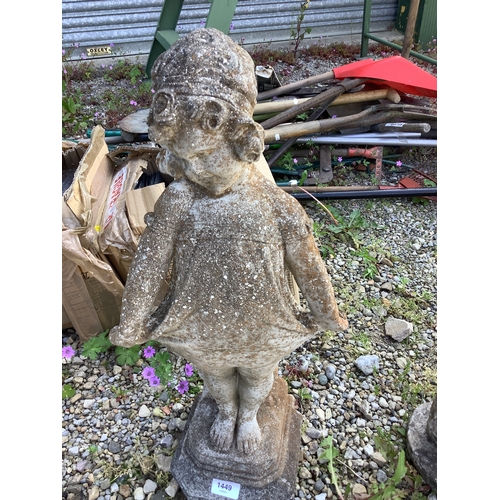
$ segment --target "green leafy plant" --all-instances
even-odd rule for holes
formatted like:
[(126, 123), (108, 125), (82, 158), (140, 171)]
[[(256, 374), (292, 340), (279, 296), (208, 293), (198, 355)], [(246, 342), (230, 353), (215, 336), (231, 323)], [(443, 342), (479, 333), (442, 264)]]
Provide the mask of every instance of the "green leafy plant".
[(165, 351), (163, 352), (157, 352), (154, 357), (150, 359), (150, 364), (153, 368), (160, 379), (160, 380), (163, 385), (167, 385), (172, 379), (172, 364), (170, 360), (170, 354)]
[(302, 387), (297, 389), (297, 400), (299, 405), (301, 409), (305, 409), (304, 406), (306, 401), (308, 400), (312, 400), (313, 398), (309, 391), (309, 389), (305, 387)]
[(82, 52), (76, 59), (74, 56), (77, 50), (79, 45), (80, 44), (76, 43), (70, 47), (62, 50), (62, 74), (63, 80), (67, 82), (74, 81), (89, 81), (97, 74), (96, 66), (91, 61), (87, 60), (86, 54)]
[(127, 397), (128, 391), (128, 390), (118, 387), (112, 386), (111, 389), (112, 391), (115, 395), (115, 397), (118, 401)]
[(373, 486), (374, 494), (370, 496), (370, 500), (397, 500), (406, 498), (407, 492), (398, 488), (408, 469), (405, 465), (405, 455), (404, 450), (401, 450), (398, 456), (396, 468), (393, 476), (386, 483), (376, 484)]
[(70, 95), (68, 91), (67, 84), (63, 79), (62, 86), (62, 114), (63, 126), (62, 131), (63, 135), (71, 135), (88, 127), (89, 117), (82, 113), (83, 105), (80, 97), (80, 93), (76, 92)]
[[(406, 461), (404, 449), (398, 449), (389, 433), (378, 426), (377, 433), (373, 438), (376, 447), (388, 462), (389, 469), (394, 471), (393, 475), (386, 482), (372, 485), (372, 493), (369, 498), (372, 500), (390, 500), (397, 499), (424, 500), (431, 490), (429, 486), (423, 484), (422, 478), (414, 468)], [(394, 429), (399, 435), (396, 440), (404, 441), (406, 438), (406, 430), (401, 427)]]
[(293, 54), (294, 61), (296, 59), (299, 48), (300, 43), (304, 38), (305, 34), (311, 33), (312, 29), (309, 27), (302, 29), (302, 25), (306, 12), (309, 7), (310, 0), (304, 0), (300, 5), (299, 13), (295, 21), (295, 25), (292, 25), (291, 30), (291, 43), (295, 44), (294, 45)]
[(334, 485), (337, 496), (342, 500), (349, 497), (350, 491), (350, 487), (349, 484), (345, 492), (345, 497), (342, 494), (340, 490), (338, 475), (338, 469), (334, 465), (334, 461), (338, 459), (340, 452), (338, 449), (333, 446), (333, 437), (330, 435), (320, 443), (320, 447), (324, 449), (323, 453), (319, 456), (319, 460), (327, 460), (327, 465), (328, 471), (330, 475), (331, 483)]
[(365, 248), (360, 248), (362, 249), (357, 250), (354, 254), (362, 258), (365, 266), (365, 270), (362, 276), (366, 278), (372, 279), (379, 274), (377, 263), (377, 259), (371, 254), (369, 250)]
[(345, 218), (333, 207), (326, 205), (339, 223), (335, 225), (329, 225), (328, 228), (334, 235), (336, 235), (345, 242), (352, 243), (355, 248), (359, 249), (361, 243), (360, 236), (361, 231), (370, 228), (377, 228), (377, 224), (369, 223), (363, 218), (359, 209), (354, 209), (349, 216), (350, 217)]
[(98, 446), (94, 444), (90, 444), (88, 448), (89, 453), (93, 456), (97, 456), (96, 455), (98, 451)]
[(308, 177), (308, 171), (306, 170), (304, 170), (301, 175), (299, 180), (298, 183), (299, 186), (303, 186), (305, 182)]
[(76, 390), (69, 384), (64, 384), (62, 387), (62, 399), (67, 399), (72, 397), (76, 394)]
[(294, 158), (291, 151), (288, 151), (282, 155), (276, 162), (277, 166), (278, 166), (287, 170), (293, 171), (297, 168), (298, 160)]
[(371, 349), (372, 346), (370, 337), (367, 333), (363, 332), (360, 332), (354, 336), (354, 340), (359, 343), (362, 348), (367, 351), (367, 350)]
[(140, 352), (142, 348), (142, 345), (136, 345), (129, 348), (126, 348), (118, 346), (115, 347), (116, 363), (121, 366), (127, 365), (134, 366), (140, 358)]
[(303, 401), (307, 399), (310, 400), (314, 399), (312, 397), (312, 396), (307, 388), (303, 387), (297, 389), (297, 393), (300, 400)]
[(96, 359), (98, 355), (107, 351), (113, 346), (108, 337), (109, 331), (108, 329), (97, 336), (91, 338), (84, 343), (82, 349), (82, 355), (91, 359)]

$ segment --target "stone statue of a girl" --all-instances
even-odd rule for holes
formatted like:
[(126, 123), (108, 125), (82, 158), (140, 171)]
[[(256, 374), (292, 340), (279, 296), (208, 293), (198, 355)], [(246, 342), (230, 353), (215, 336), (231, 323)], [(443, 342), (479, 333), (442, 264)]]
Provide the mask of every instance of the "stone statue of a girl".
[[(263, 129), (252, 118), (257, 92), (253, 61), (247, 52), (220, 31), (209, 28), (196, 30), (181, 38), (157, 59), (152, 70), (152, 81), (155, 93), (148, 121), (150, 138), (163, 147), (161, 167), (174, 178), (157, 202), (153, 213), (146, 216), (147, 227), (142, 237), (127, 279), (120, 322), (109, 334), (113, 344), (127, 347), (153, 339), (195, 365), (202, 375), (207, 389), (216, 402), (218, 411), (210, 431), (213, 447), (218, 450), (228, 450), (235, 438), (237, 450), (250, 453), (259, 446), (261, 435), (257, 419), (258, 410), (273, 386), (273, 373), (280, 360), (323, 330), (337, 331), (347, 329), (347, 320), (340, 316), (331, 283), (311, 231), (311, 222), (299, 202), (262, 175), (254, 165), (263, 151)], [(287, 269), (292, 273), (309, 307), (309, 313), (299, 309), (290, 292), (285, 273)], [(169, 289), (158, 307), (153, 311), (153, 302), (170, 270)]]

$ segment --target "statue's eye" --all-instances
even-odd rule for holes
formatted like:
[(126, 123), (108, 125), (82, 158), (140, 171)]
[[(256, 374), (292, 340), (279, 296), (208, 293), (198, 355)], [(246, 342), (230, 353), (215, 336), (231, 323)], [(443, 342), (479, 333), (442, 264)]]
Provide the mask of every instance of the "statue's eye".
[(155, 95), (153, 105), (153, 109), (156, 115), (167, 113), (171, 113), (173, 111), (174, 103), (174, 98), (172, 94), (163, 92), (159, 92)]

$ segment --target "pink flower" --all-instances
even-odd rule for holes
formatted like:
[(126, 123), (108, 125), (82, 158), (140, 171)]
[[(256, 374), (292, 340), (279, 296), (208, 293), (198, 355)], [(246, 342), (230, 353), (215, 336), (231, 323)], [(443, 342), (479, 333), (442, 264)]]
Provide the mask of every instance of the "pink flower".
[(143, 349), (143, 354), (145, 358), (150, 358), (154, 356), (156, 352), (154, 348), (151, 346), (147, 346), (147, 347)]
[(396, 163), (396, 166), (401, 167), (402, 166), (402, 162), (398, 160)]
[(149, 380), (153, 377), (156, 376), (155, 371), (153, 367), (148, 366), (144, 368), (141, 373), (143, 377)]
[(338, 162), (342, 162), (343, 158), (339, 156), (337, 159)]
[(189, 385), (189, 384), (186, 380), (182, 380), (177, 387), (177, 389), (180, 394), (183, 394), (188, 391)]
[(192, 365), (191, 365), (188, 363), (187, 362), (184, 368), (185, 373), (188, 377), (192, 376), (194, 371)]
[(70, 346), (66, 346), (62, 348), (62, 357), (67, 359), (71, 359), (74, 355), (75, 353), (74, 349)]
[(160, 381), (159, 377), (155, 376), (149, 379), (149, 382), (150, 386), (154, 386), (152, 387), (158, 386), (160, 385)]

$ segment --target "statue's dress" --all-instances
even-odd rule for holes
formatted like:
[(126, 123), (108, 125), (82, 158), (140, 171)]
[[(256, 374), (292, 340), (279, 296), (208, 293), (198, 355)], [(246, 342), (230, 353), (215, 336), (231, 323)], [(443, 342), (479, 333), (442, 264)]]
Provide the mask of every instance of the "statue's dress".
[(206, 191), (185, 179), (172, 183), (172, 209), (168, 205), (168, 192), (163, 198), (167, 204), (160, 216), (157, 212), (148, 222), (151, 231), (163, 231), (165, 237), (172, 238), (173, 251), (170, 284), (165, 297), (150, 319), (154, 338), (182, 357), (193, 362), (201, 369), (217, 364), (239, 367), (255, 367), (276, 363), (318, 332), (318, 327), (307, 315), (300, 311), (290, 292), (286, 275), (285, 252), (287, 241), (299, 241), (308, 237), (311, 230), (310, 221), (299, 202), (254, 171), (246, 184), (222, 196), (209, 196)]

